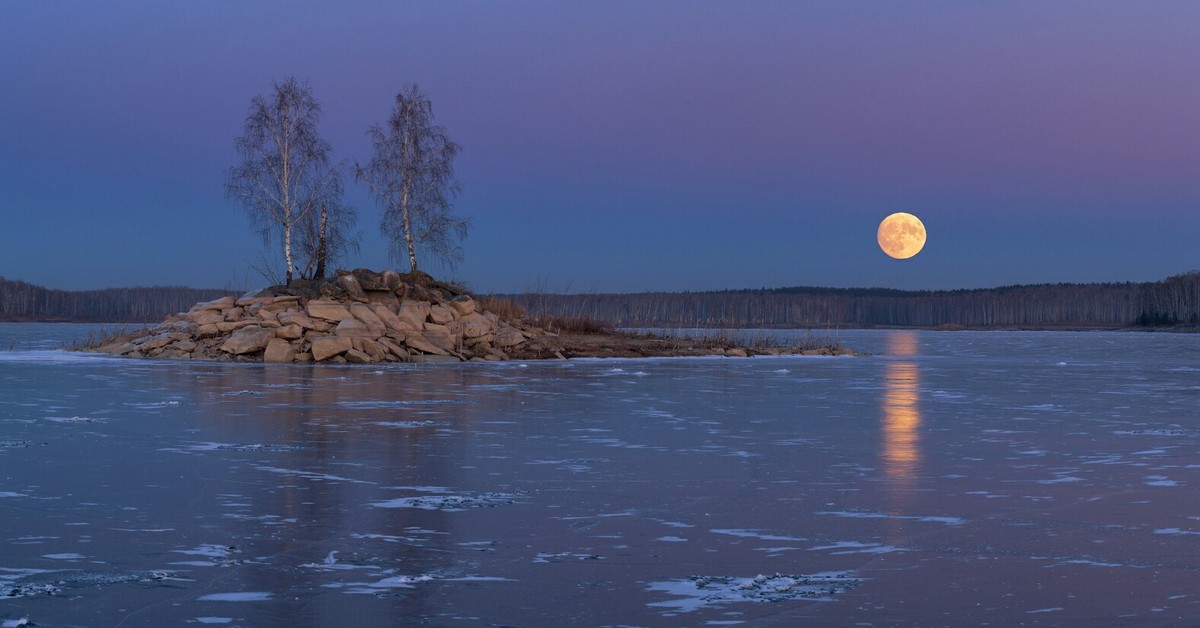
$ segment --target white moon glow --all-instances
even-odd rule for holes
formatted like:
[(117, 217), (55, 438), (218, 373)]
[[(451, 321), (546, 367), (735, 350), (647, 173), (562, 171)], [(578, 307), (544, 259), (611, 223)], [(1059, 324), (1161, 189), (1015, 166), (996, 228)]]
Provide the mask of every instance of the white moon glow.
[(922, 222), (914, 215), (902, 212), (897, 212), (888, 216), (880, 223), (877, 233), (877, 240), (880, 247), (888, 256), (897, 259), (909, 259), (921, 251), (926, 241), (926, 231)]

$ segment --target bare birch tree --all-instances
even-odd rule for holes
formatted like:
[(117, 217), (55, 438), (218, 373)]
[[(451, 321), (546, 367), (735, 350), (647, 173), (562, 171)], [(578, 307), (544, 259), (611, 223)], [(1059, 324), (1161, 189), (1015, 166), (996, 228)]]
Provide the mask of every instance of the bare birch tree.
[[(243, 206), (253, 226), (268, 243), (278, 234), (282, 242), (287, 282), (291, 282), (295, 268), (293, 246), (294, 230), (319, 208), (319, 203), (327, 197), (331, 185), (330, 177), (339, 177), (337, 169), (330, 166), (330, 144), (318, 136), (317, 129), (321, 108), (309, 85), (291, 76), (273, 84), (274, 92), (269, 99), (258, 95), (252, 99), (242, 135), (235, 138), (235, 150), (244, 161), (228, 171), (227, 194)], [(340, 195), (340, 178), (337, 187)]]
[(381, 230), (390, 240), (393, 254), (399, 260), (406, 255), (412, 271), (418, 271), (417, 248), (428, 252), (452, 268), (462, 259), (461, 240), (466, 237), (470, 222), (452, 214), (452, 201), (461, 188), (454, 179), (453, 161), (461, 148), (447, 136), (444, 128), (435, 124), (430, 100), (414, 84), (403, 88), (397, 95), (386, 128), (376, 125), (367, 130), (373, 144), (373, 156), (366, 166), (358, 166), (357, 173), (359, 180), (365, 181), (384, 209)]
[(328, 198), (321, 202), (317, 211), (311, 213), (299, 225), (297, 236), (298, 244), (303, 263), (300, 268), (302, 276), (314, 279), (324, 279), (328, 268), (334, 265), (336, 261), (352, 251), (357, 252), (359, 248), (358, 233), (351, 233), (357, 218), (356, 209), (343, 204), (339, 195)]

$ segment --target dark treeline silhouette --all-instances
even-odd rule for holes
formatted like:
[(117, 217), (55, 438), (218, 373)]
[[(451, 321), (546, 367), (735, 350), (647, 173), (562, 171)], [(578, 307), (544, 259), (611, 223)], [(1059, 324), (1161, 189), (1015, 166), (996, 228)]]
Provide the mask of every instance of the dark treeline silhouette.
[(0, 321), (55, 321), (136, 323), (161, 321), (166, 315), (187, 310), (196, 303), (210, 300), (233, 293), (227, 290), (178, 287), (141, 287), (80, 291), (69, 291), (49, 289), (21, 281), (9, 280), (0, 277)]
[(929, 291), (908, 291), (889, 289), (799, 287), (706, 292), (568, 295), (531, 293), (506, 296), (536, 316), (587, 317), (626, 327), (690, 326), (703, 327), (794, 327), (869, 326), (1062, 327), (1093, 327), (1156, 326), (1200, 323), (1200, 270), (1155, 282), (1139, 283), (1050, 284), (1005, 286), (996, 288)]

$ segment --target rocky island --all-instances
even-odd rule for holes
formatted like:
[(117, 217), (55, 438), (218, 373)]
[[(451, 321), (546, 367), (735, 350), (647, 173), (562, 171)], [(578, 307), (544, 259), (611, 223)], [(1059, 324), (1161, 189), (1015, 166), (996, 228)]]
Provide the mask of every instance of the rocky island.
[(732, 337), (680, 338), (618, 332), (595, 325), (576, 325), (548, 319), (531, 319), (510, 304), (472, 296), (460, 287), (437, 281), (425, 273), (359, 270), (338, 272), (335, 278), (317, 281), (301, 280), (237, 297), (228, 296), (197, 304), (185, 312), (172, 315), (155, 327), (100, 339), (78, 349), (120, 356), (177, 359), (258, 361), (274, 363), (313, 362), (346, 363), (491, 361), (585, 357), (643, 357), (721, 355), (734, 357), (767, 354), (845, 355), (853, 352), (835, 347), (808, 345), (777, 347), (763, 342), (739, 343)]

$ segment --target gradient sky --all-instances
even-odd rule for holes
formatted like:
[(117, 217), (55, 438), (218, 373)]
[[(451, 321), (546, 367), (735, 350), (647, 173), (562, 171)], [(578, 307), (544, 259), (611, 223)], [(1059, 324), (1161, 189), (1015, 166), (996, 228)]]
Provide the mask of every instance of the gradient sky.
[[(325, 109), (321, 129), (340, 159), (368, 159), (367, 126), (384, 121), (399, 87), (414, 81), (432, 98), (437, 119), (465, 149), (456, 163), (462, 190), (456, 209), (473, 221), (464, 263), (451, 276), (482, 292), (699, 290), (794, 285), (965, 288), (1021, 283), (1152, 280), (1200, 267), (1200, 7), (1196, 2), (436, 2), (96, 2), (15, 0), (0, 5), (0, 276), (65, 289), (150, 285), (244, 288), (264, 283), (252, 267), (264, 250), (240, 209), (226, 200), (223, 185), (250, 100), (290, 73), (309, 81)], [(923, 253), (908, 261), (890, 260), (873, 242), (877, 222), (893, 210), (915, 213), (931, 237)], [(364, 189), (351, 184), (347, 199), (359, 209), (364, 249), (342, 266), (397, 267), (378, 231), (380, 211)]]

